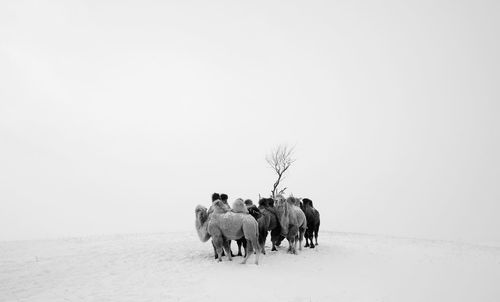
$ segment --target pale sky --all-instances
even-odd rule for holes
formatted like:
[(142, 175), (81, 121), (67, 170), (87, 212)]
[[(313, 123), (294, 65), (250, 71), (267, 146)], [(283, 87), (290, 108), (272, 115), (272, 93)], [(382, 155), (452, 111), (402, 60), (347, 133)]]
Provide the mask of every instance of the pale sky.
[(481, 242), (500, 242), (500, 2), (494, 1), (179, 1), (26, 1), (8, 0), (0, 2), (0, 230), (0, 240), (50, 238), (136, 232), (163, 232), (194, 229), (194, 209), (197, 204), (209, 205), (211, 192), (226, 192), (232, 201), (238, 197), (254, 199), (270, 192), (275, 177), (264, 158), (278, 144), (294, 145), (296, 160), (283, 184), (296, 196), (311, 198), (322, 215), (322, 230)]

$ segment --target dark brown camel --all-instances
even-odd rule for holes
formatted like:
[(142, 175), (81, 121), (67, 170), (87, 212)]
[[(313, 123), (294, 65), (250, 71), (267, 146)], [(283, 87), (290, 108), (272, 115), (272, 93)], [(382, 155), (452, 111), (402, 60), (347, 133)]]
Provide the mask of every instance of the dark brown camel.
[(305, 247), (315, 248), (315, 244), (313, 242), (313, 236), (315, 237), (316, 245), (318, 245), (318, 241), (317, 241), (320, 223), (320, 216), (319, 212), (313, 207), (313, 203), (311, 199), (303, 198), (301, 207), (305, 214), (307, 222), (307, 228), (305, 234), (305, 238), (306, 242)]
[(267, 232), (266, 232), (264, 237), (261, 241), (263, 245), (266, 240), (268, 232), (270, 231), (271, 235), (272, 251), (276, 251), (276, 245), (277, 247), (280, 240), (281, 234), (281, 227), (278, 219), (277, 212), (274, 206), (274, 200), (271, 198), (266, 198), (259, 201), (259, 208), (262, 213), (269, 218), (269, 224), (267, 228)]

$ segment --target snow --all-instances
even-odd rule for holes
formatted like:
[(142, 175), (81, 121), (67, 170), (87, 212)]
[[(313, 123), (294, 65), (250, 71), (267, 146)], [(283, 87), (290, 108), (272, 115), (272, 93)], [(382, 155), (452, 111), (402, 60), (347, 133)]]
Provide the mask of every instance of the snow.
[[(211, 243), (200, 243), (194, 229), (189, 232), (125, 235), (49, 240), (0, 242), (0, 301), (201, 301), (308, 301), (500, 301), (500, 248), (459, 243), (320, 231), (319, 246), (314, 249), (305, 248), (296, 255), (286, 254), (287, 241), (274, 253), (266, 246), (267, 254), (261, 257), (259, 266), (254, 264), (253, 255), (245, 266), (240, 264), (241, 257), (237, 257), (230, 263), (225, 256), (221, 264), (214, 261)], [(236, 250), (236, 243), (231, 246)]]

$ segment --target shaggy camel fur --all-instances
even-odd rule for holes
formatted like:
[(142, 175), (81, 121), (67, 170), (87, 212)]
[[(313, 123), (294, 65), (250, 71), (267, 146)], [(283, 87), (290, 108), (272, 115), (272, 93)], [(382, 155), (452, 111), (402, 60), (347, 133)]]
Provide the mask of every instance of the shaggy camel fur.
[(316, 245), (318, 245), (317, 241), (320, 223), (320, 216), (319, 212), (313, 206), (311, 199), (303, 198), (301, 209), (302, 208), (306, 216), (307, 222), (307, 229), (305, 235), (306, 243), (304, 247), (314, 248), (316, 246), (313, 242), (313, 234), (316, 241)]
[(232, 205), (232, 212), (237, 213), (249, 214), (248, 210), (244, 203), (243, 199), (239, 198), (235, 200)]
[(281, 232), (282, 236), (286, 237), (289, 242), (289, 247), (288, 251), (296, 255), (296, 251), (297, 239), (299, 242), (299, 250), (303, 249), (302, 248), (302, 242), (304, 233), (307, 227), (307, 223), (305, 215), (303, 211), (297, 206), (294, 204), (297, 202), (294, 197), (290, 197), (286, 200), (279, 198), (275, 203), (281, 228)]
[[(248, 243), (248, 249), (245, 257), (242, 263), (245, 264), (250, 254), (249, 251), (255, 249), (256, 253), (256, 259), (255, 264), (258, 264), (260, 249), (258, 241), (258, 225), (256, 220), (251, 216), (244, 213), (228, 211), (223, 205), (222, 201), (214, 201), (214, 210), (208, 222), (207, 227), (208, 233), (211, 237), (216, 249), (220, 263), (223, 248), (226, 250), (229, 260), (232, 260), (231, 254), (229, 250), (228, 240), (236, 240), (244, 237)], [(236, 200), (232, 208), (241, 209), (240, 201)]]

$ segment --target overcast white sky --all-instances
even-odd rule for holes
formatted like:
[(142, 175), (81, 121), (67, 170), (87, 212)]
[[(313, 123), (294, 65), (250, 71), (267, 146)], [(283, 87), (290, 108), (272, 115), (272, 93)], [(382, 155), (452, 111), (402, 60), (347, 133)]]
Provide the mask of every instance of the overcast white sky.
[(9, 1), (0, 2), (0, 240), (43, 238), (131, 232), (158, 232), (194, 229), (194, 209), (197, 204), (209, 205), (211, 192), (226, 192), (232, 200), (238, 197), (257, 199), (258, 194), (268, 195), (275, 178), (266, 164), (264, 155), (281, 142), (296, 146), (296, 161), (284, 183), (294, 195), (311, 198), (322, 215), (322, 228), (336, 231), (378, 233), (393, 235), (471, 241), (500, 241), (500, 41), (500, 1), (318, 1), (286, 2), (262, 1)]

